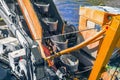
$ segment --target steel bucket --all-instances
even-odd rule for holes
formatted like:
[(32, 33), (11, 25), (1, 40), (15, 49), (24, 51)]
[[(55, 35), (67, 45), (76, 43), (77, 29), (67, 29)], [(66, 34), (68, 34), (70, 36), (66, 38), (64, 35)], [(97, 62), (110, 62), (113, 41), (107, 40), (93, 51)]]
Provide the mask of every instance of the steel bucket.
[(53, 18), (45, 18), (41, 19), (49, 26), (49, 31), (56, 31), (57, 29), (58, 20), (56, 20)]
[(63, 36), (55, 36), (51, 37), (52, 42), (56, 45), (59, 51), (66, 49), (68, 44), (68, 40), (63, 39)]
[(79, 60), (74, 56), (70, 54), (68, 54), (60, 56), (60, 58), (61, 62), (65, 65), (63, 66), (67, 66), (66, 67), (69, 71), (70, 72), (74, 72), (78, 70)]
[(43, 2), (38, 2), (34, 4), (37, 5), (42, 13), (44, 13), (48, 12), (49, 8), (49, 5), (51, 5)]

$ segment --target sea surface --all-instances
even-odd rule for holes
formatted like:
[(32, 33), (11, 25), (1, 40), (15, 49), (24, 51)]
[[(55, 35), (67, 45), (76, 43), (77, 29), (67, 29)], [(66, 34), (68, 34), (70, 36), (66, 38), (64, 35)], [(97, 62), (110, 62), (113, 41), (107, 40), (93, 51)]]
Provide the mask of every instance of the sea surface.
[(79, 16), (79, 10), (80, 6), (86, 6), (91, 5), (86, 1), (88, 0), (53, 0), (55, 3), (60, 14), (64, 21), (65, 20), (66, 21), (70, 24), (72, 24), (77, 27), (78, 26)]

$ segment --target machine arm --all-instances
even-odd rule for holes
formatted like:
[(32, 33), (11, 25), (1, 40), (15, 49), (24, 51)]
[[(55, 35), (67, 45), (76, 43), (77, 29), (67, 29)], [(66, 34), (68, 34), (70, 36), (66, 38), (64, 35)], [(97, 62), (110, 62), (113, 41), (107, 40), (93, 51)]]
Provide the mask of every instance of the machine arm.
[(92, 37), (85, 41), (75, 46), (61, 51), (53, 55), (46, 58), (46, 60), (48, 60), (56, 57), (59, 56), (66, 54), (79, 49), (87, 45), (101, 36), (106, 32), (106, 29), (101, 30), (99, 33), (98, 33)]

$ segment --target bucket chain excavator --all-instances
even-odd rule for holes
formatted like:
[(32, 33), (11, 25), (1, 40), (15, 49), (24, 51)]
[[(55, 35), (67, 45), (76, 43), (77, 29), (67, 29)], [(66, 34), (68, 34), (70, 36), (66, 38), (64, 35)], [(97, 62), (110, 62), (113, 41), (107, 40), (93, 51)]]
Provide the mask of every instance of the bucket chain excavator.
[[(114, 80), (118, 78), (118, 76), (116, 77), (113, 75), (117, 73), (116, 72), (111, 75), (105, 70), (108, 63), (119, 53), (120, 43), (120, 15), (98, 10), (93, 9), (86, 7), (80, 7), (80, 14), (79, 12), (80, 18), (79, 23), (78, 30), (72, 25), (64, 21), (63, 20), (58, 12), (53, 0), (0, 0), (0, 15), (3, 19), (8, 27), (9, 32), (5, 33), (1, 32), (0, 37), (2, 33), (2, 39), (0, 39), (0, 64), (5, 65), (5, 67), (0, 66), (0, 69), (4, 76), (0, 77), (0, 80), (83, 80), (83, 79), (90, 80)], [(10, 68), (6, 72), (6, 67)], [(8, 75), (12, 75), (8, 79)]]

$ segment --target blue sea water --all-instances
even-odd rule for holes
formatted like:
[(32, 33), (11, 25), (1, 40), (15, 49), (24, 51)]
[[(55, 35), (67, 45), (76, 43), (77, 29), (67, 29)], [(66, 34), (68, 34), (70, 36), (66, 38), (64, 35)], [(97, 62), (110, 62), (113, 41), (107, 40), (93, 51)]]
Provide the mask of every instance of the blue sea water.
[(78, 26), (79, 16), (79, 10), (80, 6), (82, 6), (91, 5), (85, 0), (53, 0), (55, 3), (60, 14), (63, 19), (64, 20), (71, 24), (72, 24), (77, 27)]

